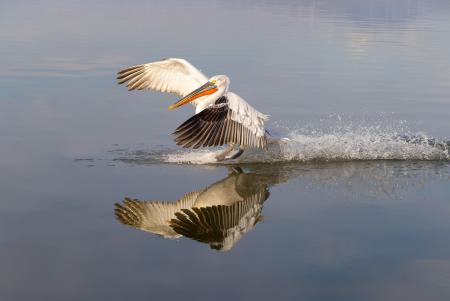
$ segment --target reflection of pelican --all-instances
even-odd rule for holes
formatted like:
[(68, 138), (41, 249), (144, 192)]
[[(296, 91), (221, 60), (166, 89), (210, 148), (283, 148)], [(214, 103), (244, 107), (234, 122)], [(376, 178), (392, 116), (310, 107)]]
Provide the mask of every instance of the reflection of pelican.
[(124, 224), (171, 239), (185, 236), (204, 243), (208, 243), (213, 249), (229, 250), (240, 238), (254, 227), (261, 219), (261, 212), (264, 201), (269, 197), (268, 185), (273, 182), (273, 177), (244, 173), (235, 170), (229, 176), (211, 185), (204, 189), (188, 193), (176, 202), (144, 201), (127, 199), (121, 204), (115, 204), (115, 213), (118, 220)]
[[(229, 90), (230, 79), (224, 75), (216, 75), (209, 79), (200, 71), (184, 59), (170, 58), (159, 61), (130, 67), (119, 72), (117, 78), (119, 84), (126, 83), (129, 90), (142, 89), (148, 89), (179, 94), (183, 98), (168, 108), (173, 109), (188, 103), (192, 103), (196, 107), (194, 115), (176, 129), (174, 133), (176, 143), (184, 147), (193, 148), (217, 146), (228, 144), (229, 148), (221, 154), (217, 156), (217, 160), (234, 159), (243, 154), (243, 149), (248, 147), (257, 148), (266, 148), (268, 143), (275, 143), (282, 140), (269, 139), (266, 134), (264, 124), (268, 117), (255, 109), (239, 96)], [(230, 155), (236, 145), (240, 146), (237, 152)]]

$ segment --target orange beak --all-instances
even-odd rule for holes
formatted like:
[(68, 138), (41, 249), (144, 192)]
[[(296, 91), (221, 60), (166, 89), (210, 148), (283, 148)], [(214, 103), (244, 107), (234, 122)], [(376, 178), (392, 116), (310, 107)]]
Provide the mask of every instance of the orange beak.
[(217, 87), (214, 82), (210, 82), (209, 81), (197, 89), (187, 95), (181, 99), (177, 102), (169, 106), (168, 109), (171, 110), (186, 104), (198, 98), (203, 96), (210, 95), (218, 91)]

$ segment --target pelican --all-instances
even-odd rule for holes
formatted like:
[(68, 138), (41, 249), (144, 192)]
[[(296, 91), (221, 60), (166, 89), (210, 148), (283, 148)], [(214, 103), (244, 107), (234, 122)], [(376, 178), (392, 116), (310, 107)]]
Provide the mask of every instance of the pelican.
[(269, 196), (269, 185), (274, 182), (273, 177), (249, 173), (243, 173), (241, 169), (235, 167), (226, 178), (214, 183), (203, 189), (187, 193), (176, 202), (146, 201), (126, 198), (122, 204), (115, 203), (115, 216), (123, 224), (170, 239), (175, 239), (183, 236), (188, 237), (197, 241), (209, 244), (211, 248), (223, 251), (228, 251), (248, 232), (262, 219), (261, 213), (263, 204)]
[(176, 144), (186, 148), (195, 148), (228, 145), (225, 151), (216, 156), (217, 161), (239, 158), (246, 148), (255, 148), (266, 149), (269, 143), (274, 143), (265, 130), (265, 123), (269, 116), (259, 112), (238, 95), (229, 91), (230, 79), (225, 75), (217, 75), (208, 79), (203, 73), (184, 59), (176, 58), (168, 58), (159, 61), (133, 66), (120, 71), (117, 76), (118, 84), (126, 84), (129, 91), (146, 89), (179, 94), (181, 99), (168, 107), (169, 111), (189, 103), (193, 104), (195, 108), (195, 114), (179, 126), (173, 133)]

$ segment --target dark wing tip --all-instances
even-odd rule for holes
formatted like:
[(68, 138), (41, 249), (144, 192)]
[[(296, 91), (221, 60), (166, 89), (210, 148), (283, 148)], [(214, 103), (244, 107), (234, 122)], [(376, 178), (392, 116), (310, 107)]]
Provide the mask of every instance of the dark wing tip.
[[(194, 115), (177, 127), (173, 133), (176, 144), (186, 148), (198, 148), (202, 146), (219, 146), (228, 143), (228, 141), (221, 144), (217, 141), (225, 141), (225, 139), (215, 139), (219, 136), (225, 134), (221, 130), (227, 122), (228, 106), (220, 104), (222, 105), (213, 105)], [(213, 144), (208, 143), (214, 140)]]
[(137, 65), (129, 67), (126, 68), (121, 70), (118, 72), (117, 73), (118, 76), (120, 76), (126, 73), (135, 69), (139, 69), (143, 67), (144, 66), (142, 63), (141, 65)]
[[(118, 80), (118, 85), (122, 84), (126, 82), (129, 82), (135, 78), (140, 75), (142, 75), (145, 70), (143, 65), (135, 65), (137, 66), (132, 66), (124, 69), (118, 72), (117, 71), (117, 75), (116, 79)], [(127, 87), (129, 87), (129, 91), (136, 89), (134, 88), (130, 88), (130, 86), (128, 83)]]
[(114, 211), (116, 219), (123, 224), (131, 226), (137, 226), (141, 223), (142, 209), (142, 205), (141, 201), (137, 200), (133, 200), (128, 198), (124, 198), (123, 205), (119, 203), (115, 203), (114, 206), (115, 206)]

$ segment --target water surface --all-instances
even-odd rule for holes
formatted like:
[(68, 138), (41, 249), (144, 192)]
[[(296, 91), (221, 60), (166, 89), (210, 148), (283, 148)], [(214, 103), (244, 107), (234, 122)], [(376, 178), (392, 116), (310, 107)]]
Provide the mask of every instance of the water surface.
[[(450, 6), (446, 0), (338, 1), (302, 1), (139, 1), (132, 4), (117, 2), (55, 2), (1, 3), (0, 16), (0, 186), (2, 197), (0, 212), (0, 300), (135, 300), (158, 299), (231, 300), (236, 299), (335, 300), (447, 300), (450, 296), (450, 167), (447, 147), (450, 125)], [(168, 134), (193, 113), (188, 107), (168, 112), (165, 107), (176, 100), (176, 96), (144, 91), (131, 93), (114, 81), (116, 72), (125, 67), (165, 57), (185, 57), (208, 75), (227, 74), (231, 79), (231, 89), (270, 117), (269, 130), (292, 140), (287, 146), (266, 153), (250, 152), (237, 161), (220, 166), (210, 161), (217, 149), (194, 152), (177, 149)], [(170, 240), (120, 223), (113, 210), (127, 198), (143, 201), (177, 201), (186, 193), (203, 190), (240, 177), (256, 184), (232, 185), (246, 201), (259, 194), (250, 215), (243, 215), (246, 227), (230, 229), (223, 237), (214, 232), (214, 242), (193, 234)]]

